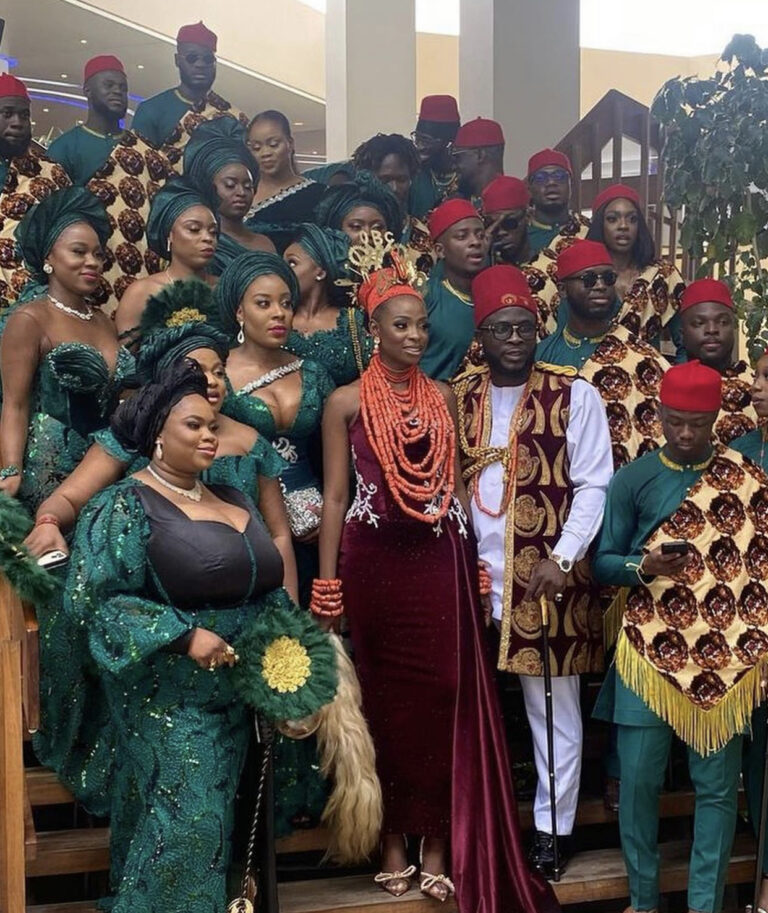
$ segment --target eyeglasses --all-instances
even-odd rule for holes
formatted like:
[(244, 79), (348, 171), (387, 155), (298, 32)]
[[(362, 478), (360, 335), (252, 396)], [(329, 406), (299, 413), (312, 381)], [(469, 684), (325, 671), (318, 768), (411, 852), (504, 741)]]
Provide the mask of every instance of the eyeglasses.
[(551, 181), (563, 183), (569, 180), (570, 176), (566, 170), (562, 169), (557, 169), (548, 171), (542, 170), (535, 172), (531, 179), (534, 184), (545, 184)]
[(185, 61), (191, 66), (193, 66), (199, 61), (207, 65), (211, 65), (216, 62), (216, 58), (214, 54), (209, 52), (203, 53), (191, 52), (183, 56)]
[(612, 270), (606, 270), (600, 273), (590, 270), (578, 276), (567, 277), (570, 279), (580, 280), (586, 289), (592, 289), (597, 283), (600, 279), (606, 287), (610, 287), (614, 286), (617, 280), (618, 276), (616, 272)]
[(418, 146), (430, 146), (439, 144), (443, 142), (440, 138), (414, 131), (409, 135), (413, 143)]
[(505, 321), (501, 321), (484, 327), (479, 328), (481, 332), (489, 332), (496, 341), (507, 341), (516, 333), (522, 341), (529, 341), (535, 338), (537, 334), (537, 326), (533, 323), (513, 324)]
[[(501, 220), (496, 227), (497, 230), (502, 229), (506, 231), (515, 231), (524, 220), (523, 216), (519, 218), (509, 215)], [(486, 229), (490, 228), (496, 223), (496, 219), (486, 214), (483, 218)]]

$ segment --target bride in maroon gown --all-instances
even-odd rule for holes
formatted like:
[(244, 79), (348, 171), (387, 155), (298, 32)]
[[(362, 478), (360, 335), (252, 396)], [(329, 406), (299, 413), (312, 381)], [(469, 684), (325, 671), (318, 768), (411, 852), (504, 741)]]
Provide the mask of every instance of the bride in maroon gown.
[[(411, 889), (416, 867), (409, 866), (404, 834), (421, 837), (419, 886), (423, 893), (443, 901), (455, 892), (460, 913), (551, 913), (560, 909), (549, 885), (528, 869), (520, 838), (517, 811), (496, 692), (486, 648), (476, 549), (457, 457), (455, 400), (447, 386), (428, 379), (417, 367), (429, 335), (424, 300), (407, 282), (407, 272), (395, 252), (393, 266), (369, 274), (357, 294), (367, 312), (378, 349), (361, 379), (332, 393), (323, 418), (325, 481), (323, 518), (320, 533), (320, 578), (313, 583), (312, 610), (331, 624), (346, 608), (366, 713), (377, 751), (377, 768), (383, 792), (382, 871), (375, 882), (397, 897)], [(356, 494), (349, 507), (348, 470), (351, 455), (356, 479)]]

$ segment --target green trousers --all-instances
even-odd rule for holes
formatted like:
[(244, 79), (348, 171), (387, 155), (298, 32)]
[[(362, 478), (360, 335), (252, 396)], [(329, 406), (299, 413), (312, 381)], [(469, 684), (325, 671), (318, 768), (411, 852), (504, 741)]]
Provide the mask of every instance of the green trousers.
[[(766, 728), (768, 724), (768, 706), (764, 702), (753, 712), (751, 725), (753, 737), (744, 739), (744, 749), (742, 770), (750, 819), (757, 837), (760, 816), (766, 744)], [(762, 870), (764, 874), (768, 873), (768, 841), (766, 841), (762, 864)]]
[[(668, 726), (631, 726), (618, 724), (617, 728), (621, 778), (619, 824), (622, 848), (628, 875), (632, 907), (637, 911), (648, 911), (659, 907), (658, 805), (672, 738), (672, 729)], [(688, 887), (688, 907), (700, 913), (717, 913), (721, 910), (726, 874), (737, 820), (737, 794), (741, 760), (742, 736), (735, 736), (719, 752), (703, 757), (689, 747), (688, 752), (689, 769), (696, 796), (693, 846), (691, 853)]]

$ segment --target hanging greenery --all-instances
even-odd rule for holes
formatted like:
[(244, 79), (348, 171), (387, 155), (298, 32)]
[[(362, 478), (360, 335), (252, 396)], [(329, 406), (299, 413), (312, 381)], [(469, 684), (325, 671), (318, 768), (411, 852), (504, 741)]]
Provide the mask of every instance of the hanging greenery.
[(761, 262), (768, 258), (768, 49), (762, 50), (751, 35), (735, 35), (723, 52), (716, 71), (710, 78), (678, 77), (668, 80), (654, 99), (651, 112), (663, 127), (664, 197), (669, 207), (685, 207), (680, 243), (700, 263), (698, 276), (710, 276), (719, 268), (717, 275), (729, 283), (745, 326), (750, 355), (755, 359), (768, 344), (768, 274)]

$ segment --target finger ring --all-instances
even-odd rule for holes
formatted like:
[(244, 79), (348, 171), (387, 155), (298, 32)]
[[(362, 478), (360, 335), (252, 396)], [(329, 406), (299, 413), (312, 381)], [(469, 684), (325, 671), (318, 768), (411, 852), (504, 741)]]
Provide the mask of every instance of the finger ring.
[(225, 651), (227, 655), (235, 655), (235, 651), (233, 647), (231, 645), (227, 645), (226, 647), (226, 651)]
[(561, 602), (563, 598), (563, 594), (561, 593), (557, 593), (555, 596), (555, 601), (557, 602)]
[(236, 653), (234, 653), (234, 660), (233, 658), (234, 663), (236, 663), (240, 661), (240, 658), (238, 654)]
[(211, 659), (208, 666), (208, 671), (212, 672), (216, 669), (218, 664), (217, 663), (215, 659)]

